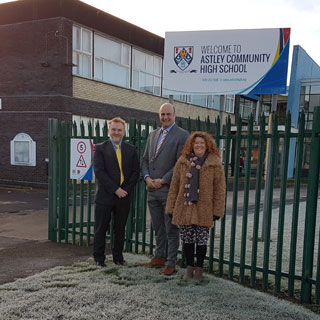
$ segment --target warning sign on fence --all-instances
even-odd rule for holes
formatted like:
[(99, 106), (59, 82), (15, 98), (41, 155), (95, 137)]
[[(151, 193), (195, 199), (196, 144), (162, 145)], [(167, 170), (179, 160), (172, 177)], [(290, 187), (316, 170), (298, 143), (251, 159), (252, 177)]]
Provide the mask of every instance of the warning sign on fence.
[(93, 174), (92, 156), (93, 150), (93, 143), (91, 139), (71, 139), (70, 149), (71, 147), (70, 156), (70, 179), (87, 180), (92, 180)]

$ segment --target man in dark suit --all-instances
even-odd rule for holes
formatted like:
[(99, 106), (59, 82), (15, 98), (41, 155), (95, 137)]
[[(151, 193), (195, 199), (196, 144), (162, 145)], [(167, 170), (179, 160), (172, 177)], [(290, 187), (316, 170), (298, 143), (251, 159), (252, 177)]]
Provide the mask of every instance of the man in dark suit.
[(108, 124), (110, 140), (95, 145), (94, 160), (94, 170), (98, 184), (98, 189), (95, 201), (95, 226), (94, 249), (94, 258), (97, 264), (103, 267), (105, 266), (105, 251), (106, 233), (109, 227), (111, 218), (113, 218), (114, 244), (112, 251), (114, 264), (120, 265), (124, 265), (124, 259), (122, 254), (125, 237), (125, 226), (129, 214), (131, 195), (136, 184), (138, 182), (140, 170), (138, 156), (135, 147), (121, 141), (125, 133), (125, 121), (119, 117), (111, 119)]
[[(150, 267), (165, 267), (159, 272), (165, 275), (171, 275), (175, 272), (175, 268), (179, 244), (179, 229), (171, 223), (171, 217), (165, 213), (166, 201), (175, 164), (179, 157), (185, 142), (189, 135), (187, 131), (179, 127), (175, 123), (175, 111), (173, 105), (169, 103), (165, 103), (160, 108), (159, 113), (159, 117), (162, 127), (155, 130), (149, 134), (145, 151), (142, 162), (142, 173), (147, 185), (148, 193), (148, 205), (153, 227), (155, 231), (156, 247), (155, 257), (150, 262), (142, 265)], [(166, 242), (168, 247), (166, 252)]]

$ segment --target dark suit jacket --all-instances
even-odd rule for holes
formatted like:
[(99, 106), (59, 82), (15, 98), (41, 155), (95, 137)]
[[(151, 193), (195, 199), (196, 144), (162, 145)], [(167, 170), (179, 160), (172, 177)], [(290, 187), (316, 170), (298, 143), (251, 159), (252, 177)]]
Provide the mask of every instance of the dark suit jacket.
[(150, 197), (151, 194), (159, 198), (166, 199), (173, 172), (174, 167), (180, 155), (184, 145), (189, 136), (189, 133), (175, 124), (171, 129), (160, 148), (156, 157), (155, 154), (157, 143), (161, 132), (161, 128), (156, 129), (149, 134), (146, 147), (142, 161), (142, 173), (143, 177), (148, 173), (152, 179), (161, 178), (167, 182), (162, 188), (156, 190), (148, 189)]
[[(98, 190), (96, 196), (95, 202), (104, 205), (113, 205), (116, 196), (115, 191), (120, 187), (120, 169), (113, 144), (110, 140), (95, 145), (94, 158), (93, 166), (96, 177), (98, 181)], [(140, 172), (138, 156), (135, 147), (124, 142), (121, 143), (122, 163), (122, 168), (124, 176), (124, 181), (121, 187), (130, 195), (139, 179), (139, 170)]]

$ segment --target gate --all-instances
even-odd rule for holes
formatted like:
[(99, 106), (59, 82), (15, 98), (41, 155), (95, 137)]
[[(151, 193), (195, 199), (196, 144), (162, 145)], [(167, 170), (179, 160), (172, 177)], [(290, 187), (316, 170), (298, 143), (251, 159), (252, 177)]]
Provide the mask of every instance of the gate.
[[(207, 131), (213, 135), (221, 151), (228, 190), (226, 202), (226, 215), (211, 229), (207, 260), (209, 272), (213, 272), (221, 276), (226, 275), (231, 279), (255, 287), (262, 284), (263, 289), (272, 289), (276, 292), (286, 291), (290, 297), (299, 296), (302, 303), (320, 303), (320, 258), (319, 237), (320, 218), (318, 194), (320, 157), (320, 107), (315, 108), (312, 129), (306, 128), (305, 116), (301, 112), (297, 130), (292, 130), (290, 114), (286, 117), (285, 126), (279, 126), (277, 114), (272, 114), (269, 127), (264, 116), (260, 117), (258, 126), (255, 125), (252, 117), (247, 120), (247, 126), (242, 125), (244, 119), (238, 118), (234, 127), (228, 117), (222, 131), (219, 117), (213, 125), (208, 118), (204, 125), (198, 118), (196, 122), (197, 130)], [(98, 122), (93, 130), (89, 122), (87, 129), (82, 123), (79, 127), (49, 118), (49, 222), (48, 237), (51, 241), (69, 243), (82, 246), (92, 244), (94, 233), (93, 202), (95, 191), (95, 182), (70, 180), (70, 138), (91, 138), (96, 144), (108, 138), (107, 125), (101, 129)], [(145, 183), (141, 177), (135, 189), (126, 230), (125, 251), (146, 254), (153, 254), (154, 246), (153, 230), (147, 212)], [(149, 131), (157, 125), (131, 120), (125, 141), (136, 146), (141, 160)], [(290, 141), (296, 144), (294, 179), (289, 179), (287, 175), (290, 149)], [(187, 129), (191, 132), (191, 119), (186, 124)], [(308, 174), (304, 178), (306, 166), (308, 164)], [(108, 236), (111, 246), (113, 238)]]

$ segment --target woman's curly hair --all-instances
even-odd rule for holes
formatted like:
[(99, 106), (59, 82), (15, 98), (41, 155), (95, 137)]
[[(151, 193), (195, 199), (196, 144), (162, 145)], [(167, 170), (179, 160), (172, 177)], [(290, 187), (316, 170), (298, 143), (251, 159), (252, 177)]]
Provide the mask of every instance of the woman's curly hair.
[(206, 144), (206, 150), (209, 154), (213, 154), (219, 157), (220, 159), (220, 154), (216, 144), (214, 140), (211, 135), (205, 132), (200, 131), (196, 131), (191, 134), (191, 135), (186, 142), (182, 151), (182, 155), (185, 156), (189, 154), (193, 153), (193, 149), (195, 138), (200, 137), (204, 139)]

